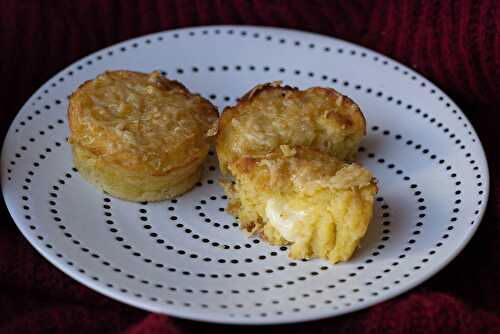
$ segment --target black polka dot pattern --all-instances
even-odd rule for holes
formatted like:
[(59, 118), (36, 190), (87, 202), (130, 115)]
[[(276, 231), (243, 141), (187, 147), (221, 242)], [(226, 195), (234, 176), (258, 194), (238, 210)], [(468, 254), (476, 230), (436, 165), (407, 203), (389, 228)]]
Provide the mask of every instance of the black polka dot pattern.
[[(15, 208), (21, 229), (51, 260), (91, 286), (109, 291), (119, 298), (143, 307), (180, 315), (208, 309), (234, 322), (274, 322), (299, 316), (312, 317), (319, 312), (342, 313), (386, 299), (387, 295), (438, 267), (456, 245), (477, 227), (486, 202), (488, 183), (484, 160), (474, 130), (452, 101), (431, 83), (409, 69), (385, 57), (364, 49), (322, 38), (307, 39), (281, 32), (249, 28), (204, 27), (157, 34), (127, 42), (96, 53), (72, 65), (49, 81), (28, 102), (12, 125), (9, 136), (17, 139), (5, 152), (4, 184), (14, 190), (8, 200), (9, 210)], [(76, 169), (71, 168), (66, 129), (67, 88), (79, 84), (81, 75), (90, 69), (100, 68), (137, 50), (154, 50), (173, 43), (199, 38), (213, 38), (258, 43), (289, 52), (305, 52), (314, 56), (370, 64), (411, 86), (419, 94), (406, 95), (369, 81), (354, 80), (342, 72), (287, 64), (245, 59), (223, 59), (219, 62), (162, 65), (161, 73), (185, 82), (210, 80), (258, 77), (260, 81), (281, 79), (285, 82), (331, 86), (368, 105), (379, 105), (402, 118), (420, 126), (439, 142), (430, 141), (426, 136), (391, 123), (381, 122), (368, 111), (368, 134), (358, 156), (379, 178), (379, 191), (375, 203), (375, 218), (361, 247), (351, 262), (334, 266), (318, 260), (291, 260), (287, 258), (288, 247), (269, 246), (256, 238), (246, 238), (233, 218), (225, 212), (227, 200), (218, 184), (219, 174), (215, 155), (212, 151), (206, 164), (203, 178), (191, 192), (174, 200), (161, 203), (126, 204), (105, 194), (101, 195), (81, 179)], [(234, 105), (241, 93), (208, 88), (201, 93), (219, 106)], [(428, 167), (439, 177), (439, 188), (422, 176)], [(446, 199), (437, 209), (436, 189), (442, 190)], [(83, 225), (71, 217), (85, 214), (90, 220)], [(85, 229), (97, 230), (97, 238), (89, 238)], [(73, 210), (67, 205), (71, 201), (82, 207)], [(426, 103), (412, 97), (421, 95), (430, 101)], [(407, 205), (402, 212), (400, 197)]]

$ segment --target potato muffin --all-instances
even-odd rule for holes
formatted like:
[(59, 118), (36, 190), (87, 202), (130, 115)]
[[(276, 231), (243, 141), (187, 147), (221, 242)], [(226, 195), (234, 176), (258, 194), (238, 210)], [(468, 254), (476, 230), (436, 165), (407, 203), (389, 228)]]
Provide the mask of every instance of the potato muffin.
[(283, 144), (290, 145), (298, 145), (312, 147), (330, 154), (341, 160), (354, 160), (359, 144), (366, 131), (366, 126), (364, 117), (358, 106), (349, 98), (330, 88), (313, 87), (303, 91), (289, 86), (281, 86), (280, 81), (257, 86), (245, 95), (235, 106), (226, 108), (221, 116), (219, 132), (216, 142), (217, 153), (222, 173), (227, 174), (227, 165), (242, 156), (264, 154)]
[(325, 153), (308, 148), (283, 145), (270, 153), (257, 157), (243, 157), (229, 164), (228, 168), (236, 181), (223, 183), (229, 198), (228, 211), (238, 217), (241, 228), (252, 234), (259, 234), (270, 243), (276, 245), (291, 244), (289, 256), (294, 259), (317, 258), (326, 259), (332, 263), (349, 260), (365, 233), (372, 218), (374, 198), (377, 191), (375, 180), (371, 172), (357, 164), (343, 162)]
[(68, 114), (70, 133), (69, 139), (72, 149), (74, 163), (82, 177), (113, 196), (130, 201), (157, 201), (167, 199), (183, 193), (190, 189), (200, 178), (202, 163), (206, 157), (212, 140), (216, 134), (218, 113), (212, 104), (198, 95), (192, 94), (180, 83), (166, 79), (159, 72), (143, 73), (128, 71), (110, 71), (102, 74), (93, 80), (87, 81), (72, 94), (69, 101)]

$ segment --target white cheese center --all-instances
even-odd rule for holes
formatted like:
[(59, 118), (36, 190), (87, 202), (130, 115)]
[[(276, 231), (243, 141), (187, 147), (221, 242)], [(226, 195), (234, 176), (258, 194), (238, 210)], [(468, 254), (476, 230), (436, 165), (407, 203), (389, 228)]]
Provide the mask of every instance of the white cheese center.
[(270, 224), (279, 231), (282, 237), (291, 242), (296, 241), (298, 237), (297, 229), (295, 228), (296, 224), (302, 221), (306, 215), (305, 211), (294, 210), (290, 208), (286, 203), (272, 199), (267, 201), (266, 208), (266, 214)]

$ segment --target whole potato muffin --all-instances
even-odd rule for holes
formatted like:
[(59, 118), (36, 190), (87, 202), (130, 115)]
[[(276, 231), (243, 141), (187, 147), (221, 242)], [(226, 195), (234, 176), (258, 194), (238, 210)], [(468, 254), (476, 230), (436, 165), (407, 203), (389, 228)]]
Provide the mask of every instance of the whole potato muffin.
[(217, 153), (222, 173), (227, 174), (228, 164), (242, 156), (263, 154), (269, 152), (280, 145), (300, 145), (314, 148), (332, 155), (341, 160), (354, 160), (360, 142), (366, 131), (366, 125), (364, 117), (358, 106), (349, 98), (330, 88), (315, 87), (305, 90), (301, 90), (287, 86), (281, 86), (280, 81), (256, 86), (250, 91), (234, 106), (226, 108), (221, 116), (219, 132), (216, 142)]
[(174, 197), (187, 191), (200, 179), (202, 166), (217, 130), (218, 113), (215, 107), (201, 96), (190, 93), (182, 84), (167, 79), (158, 72), (144, 73), (120, 70), (106, 72), (80, 86), (70, 97), (68, 111), (70, 134), (69, 139), (72, 149), (74, 164), (84, 178), (106, 192), (119, 198), (131, 201), (158, 201)]

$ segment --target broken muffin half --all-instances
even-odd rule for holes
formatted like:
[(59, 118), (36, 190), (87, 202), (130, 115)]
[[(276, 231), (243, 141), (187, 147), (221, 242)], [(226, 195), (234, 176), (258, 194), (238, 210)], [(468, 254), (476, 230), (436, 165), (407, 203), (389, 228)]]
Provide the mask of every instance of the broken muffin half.
[(375, 179), (370, 171), (355, 163), (343, 162), (325, 153), (306, 147), (282, 145), (268, 154), (257, 156), (244, 156), (228, 165), (229, 170), (234, 177), (234, 181), (222, 183), (229, 198), (228, 211), (239, 218), (241, 228), (252, 234), (257, 234), (273, 245), (291, 245), (289, 255), (292, 259), (322, 258), (334, 263), (348, 260), (357, 248), (361, 239), (365, 234), (372, 217), (374, 199), (377, 189)]

